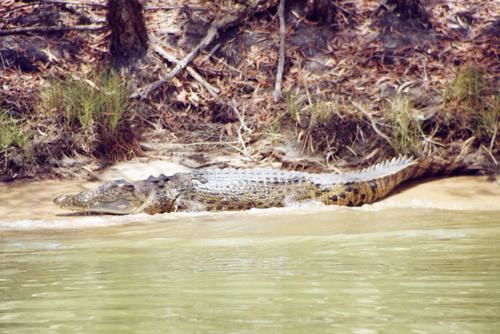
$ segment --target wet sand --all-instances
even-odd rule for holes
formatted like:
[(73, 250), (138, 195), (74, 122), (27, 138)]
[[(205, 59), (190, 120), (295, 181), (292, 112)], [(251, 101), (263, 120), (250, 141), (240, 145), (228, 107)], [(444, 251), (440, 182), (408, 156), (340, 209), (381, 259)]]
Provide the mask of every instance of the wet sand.
[(432, 180), (415, 180), (406, 185), (402, 185), (402, 189), (381, 201), (370, 205), (374, 207), (387, 208), (399, 207), (426, 208), (452, 210), (500, 210), (500, 183), (497, 181), (488, 181), (486, 177), (482, 176), (459, 176)]

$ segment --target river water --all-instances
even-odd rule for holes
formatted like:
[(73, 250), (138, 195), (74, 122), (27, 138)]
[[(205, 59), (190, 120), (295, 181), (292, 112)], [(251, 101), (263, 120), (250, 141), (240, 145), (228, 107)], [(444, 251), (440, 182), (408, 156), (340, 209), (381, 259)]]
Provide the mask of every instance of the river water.
[[(91, 186), (70, 182), (0, 186), (0, 333), (341, 333), (498, 333), (500, 326), (500, 217), (498, 186), (488, 185), (469, 198), (464, 195), (451, 197), (446, 207), (429, 205), (429, 195), (416, 204), (407, 198), (418, 196), (418, 189), (396, 195), (379, 204), (357, 208), (316, 207), (252, 210), (245, 212), (117, 216), (63, 216), (49, 203), (55, 192)], [(466, 205), (479, 196), (484, 206), (472, 211)], [(456, 180), (448, 185), (455, 190)]]

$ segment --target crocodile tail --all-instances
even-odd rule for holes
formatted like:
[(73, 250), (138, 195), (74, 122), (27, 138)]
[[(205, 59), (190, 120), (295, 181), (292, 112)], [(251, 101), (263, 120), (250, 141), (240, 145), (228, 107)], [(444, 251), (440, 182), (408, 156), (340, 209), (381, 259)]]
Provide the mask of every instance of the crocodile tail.
[(345, 174), (344, 179), (340, 182), (332, 182), (330, 186), (320, 194), (320, 199), (323, 203), (328, 204), (350, 206), (358, 206), (374, 202), (386, 196), (390, 193), (400, 184), (408, 180), (430, 174), (435, 175), (443, 172), (443, 168), (437, 168), (430, 159), (417, 159), (402, 156), (376, 164), (360, 171)]
[(386, 196), (394, 190), (397, 186), (406, 181), (424, 176), (446, 175), (455, 172), (460, 168), (456, 165), (451, 165), (445, 160), (441, 161), (434, 158), (424, 158), (416, 159), (405, 156), (385, 161), (357, 172), (347, 173), (343, 182), (332, 183), (330, 187), (320, 195), (321, 202), (328, 204), (350, 206), (358, 206), (374, 202)]

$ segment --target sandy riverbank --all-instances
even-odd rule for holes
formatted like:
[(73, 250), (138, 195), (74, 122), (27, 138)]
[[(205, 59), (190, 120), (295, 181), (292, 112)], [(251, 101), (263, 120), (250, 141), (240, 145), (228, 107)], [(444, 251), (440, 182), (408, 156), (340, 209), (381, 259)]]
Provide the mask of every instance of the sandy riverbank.
[[(90, 182), (74, 180), (66, 181), (49, 181), (25, 183), (0, 184), (0, 220), (7, 221), (41, 219), (55, 220), (64, 219), (78, 219), (79, 217), (60, 216), (67, 212), (56, 207), (52, 202), (53, 198), (61, 193), (82, 191), (96, 186), (105, 181), (118, 178), (134, 180), (140, 179), (152, 174), (156, 175), (161, 173), (170, 174), (190, 170), (186, 167), (165, 161), (134, 161), (116, 165), (99, 175), (100, 182)], [(498, 181), (492, 182), (481, 176), (458, 176), (432, 180), (416, 180), (402, 187), (395, 193), (383, 200), (373, 204), (366, 205), (361, 209), (374, 210), (397, 208), (419, 208), (453, 210), (500, 210), (500, 186)]]

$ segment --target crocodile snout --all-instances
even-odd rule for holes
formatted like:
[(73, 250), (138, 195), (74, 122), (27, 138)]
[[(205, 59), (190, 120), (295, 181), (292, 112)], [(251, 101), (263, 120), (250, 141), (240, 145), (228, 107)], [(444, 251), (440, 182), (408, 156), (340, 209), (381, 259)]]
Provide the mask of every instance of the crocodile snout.
[(68, 206), (71, 202), (70, 197), (71, 199), (72, 195), (64, 194), (57, 196), (53, 201), (56, 205), (60, 207), (64, 207)]

